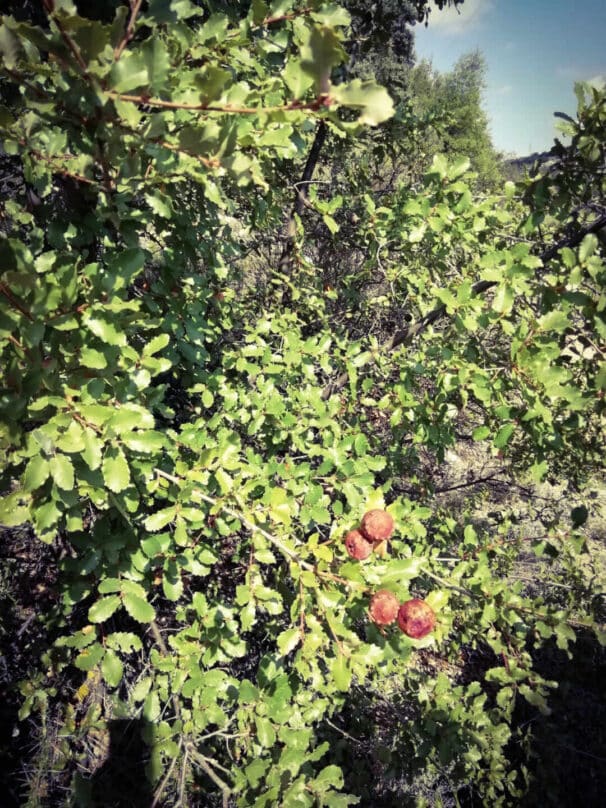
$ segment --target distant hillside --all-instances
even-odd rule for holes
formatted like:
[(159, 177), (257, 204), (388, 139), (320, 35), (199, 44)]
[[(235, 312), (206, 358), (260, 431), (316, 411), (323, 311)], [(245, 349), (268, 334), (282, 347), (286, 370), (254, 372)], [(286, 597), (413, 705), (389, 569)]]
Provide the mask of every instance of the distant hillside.
[(536, 152), (526, 156), (504, 157), (502, 161), (502, 172), (506, 178), (514, 181), (520, 179), (527, 173), (533, 171), (533, 167), (544, 167), (549, 165), (554, 160), (551, 150), (550, 151)]

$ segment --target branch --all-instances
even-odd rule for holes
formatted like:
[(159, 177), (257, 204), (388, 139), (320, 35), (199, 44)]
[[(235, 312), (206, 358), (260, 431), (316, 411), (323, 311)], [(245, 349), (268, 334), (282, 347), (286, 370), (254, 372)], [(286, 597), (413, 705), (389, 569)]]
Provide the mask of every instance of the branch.
[(134, 26), (141, 6), (142, 0), (131, 0), (131, 15), (126, 29), (122, 39), (114, 51), (114, 59), (118, 61), (122, 53), (132, 38), (134, 33)]
[(231, 105), (217, 106), (205, 103), (195, 104), (183, 102), (171, 101), (140, 95), (132, 95), (106, 90), (105, 95), (111, 98), (126, 102), (144, 105), (148, 107), (164, 109), (198, 111), (217, 112), (229, 114), (266, 114), (276, 112), (282, 112), (307, 110), (316, 111), (324, 107), (330, 106), (331, 100), (327, 94), (320, 95), (311, 102), (292, 101), (286, 104), (264, 107), (242, 107)]
[(85, 77), (89, 78), (88, 67), (86, 62), (83, 57), (77, 44), (72, 38), (64, 26), (61, 20), (54, 15), (55, 8), (54, 0), (43, 0), (43, 5), (48, 17), (54, 22), (61, 36), (68, 48), (82, 73)]
[(311, 182), (321, 151), (326, 139), (328, 131), (325, 121), (321, 120), (318, 125), (313, 143), (308, 156), (301, 179), (296, 186), (296, 194), (294, 206), (287, 221), (286, 228), (286, 241), (278, 263), (278, 270), (288, 275), (292, 267), (292, 261), (296, 240), (296, 216), (301, 216), (308, 196)]

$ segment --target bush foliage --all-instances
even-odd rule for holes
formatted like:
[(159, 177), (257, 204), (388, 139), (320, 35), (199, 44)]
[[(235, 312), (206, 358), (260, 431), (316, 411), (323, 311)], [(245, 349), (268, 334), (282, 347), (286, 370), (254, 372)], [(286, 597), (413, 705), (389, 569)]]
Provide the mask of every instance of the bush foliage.
[[(490, 805), (522, 794), (525, 771), (508, 760), (514, 706), (522, 699), (544, 712), (552, 685), (534, 667), (534, 651), (553, 641), (569, 653), (578, 630), (599, 631), (599, 584), (580, 573), (587, 513), (582, 486), (603, 464), (606, 309), (603, 235), (606, 92), (579, 84), (579, 117), (566, 123), (571, 145), (559, 145), (548, 168), (519, 184), (480, 194), (468, 160), (437, 155), (421, 181), (377, 190), (366, 170), (357, 171), (355, 140), (393, 116), (389, 92), (374, 81), (347, 77), (348, 11), (316, 0), (245, 4), (135, 1), (100, 20), (82, 16), (70, 0), (45, 0), (46, 22), (39, 26), (5, 16), (0, 30), (3, 148), (24, 182), (4, 205), (0, 243), (1, 446), (5, 455), (0, 522), (9, 527), (29, 523), (39, 540), (63, 547), (56, 608), (42, 616), (50, 641), (39, 665), (22, 684), (22, 718), (59, 702), (68, 745), (111, 718), (143, 718), (156, 805), (186, 801), (195, 781), (226, 805), (347, 806), (367, 792), (347, 793), (351, 774), (325, 739), (327, 729), (356, 689), (410, 702), (383, 760), (469, 785)], [(440, 467), (463, 433), (474, 446), (505, 463), (516, 481), (569, 480), (572, 512), (542, 525), (506, 514), (490, 523), (442, 506), (421, 461)], [(436, 630), (419, 641), (368, 620), (369, 598), (383, 588), (402, 600), (423, 597), (437, 614)], [(346, 554), (343, 539), (367, 510), (386, 507), (397, 527), (386, 553), (358, 563)], [(562, 588), (536, 594), (510, 574), (522, 547), (547, 563)], [(478, 680), (456, 683), (447, 668), (475, 648), (492, 660)], [(319, 166), (324, 185), (309, 185), (322, 138), (341, 156), (342, 188), (330, 187), (330, 164)], [(430, 673), (419, 662), (424, 651), (444, 665)], [(87, 804), (87, 779), (74, 779), (75, 794)], [(106, 693), (104, 704), (86, 698), (95, 684)], [(421, 121), (410, 117), (411, 136), (422, 137)]]

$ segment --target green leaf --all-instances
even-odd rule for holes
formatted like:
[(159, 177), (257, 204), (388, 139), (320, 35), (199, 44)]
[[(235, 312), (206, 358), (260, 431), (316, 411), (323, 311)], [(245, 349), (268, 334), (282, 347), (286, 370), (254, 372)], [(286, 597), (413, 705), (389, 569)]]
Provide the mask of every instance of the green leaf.
[(92, 471), (96, 470), (100, 467), (102, 460), (102, 449), (103, 445), (101, 441), (90, 427), (85, 427), (83, 436), (84, 442), (84, 449), (82, 452), (82, 457)]
[(111, 595), (102, 598), (90, 607), (88, 614), (89, 621), (93, 623), (99, 623), (103, 622), (113, 615), (115, 611), (121, 606), (121, 598), (117, 595)]
[(121, 591), (122, 583), (119, 578), (108, 577), (102, 579), (98, 585), (98, 589), (99, 593), (103, 594), (107, 594)]
[(276, 733), (272, 723), (268, 718), (262, 717), (256, 717), (255, 721), (257, 736), (260, 743), (264, 748), (271, 748), (274, 744), (276, 740)]
[(102, 466), (102, 471), (105, 484), (107, 488), (115, 493), (123, 491), (130, 484), (130, 468), (121, 448), (109, 447), (106, 451)]
[(562, 311), (554, 310), (538, 319), (538, 328), (544, 331), (554, 331), (557, 333), (561, 333), (567, 329), (570, 325), (567, 314)]
[(146, 408), (132, 404), (124, 405), (113, 413), (109, 421), (109, 425), (116, 434), (121, 435), (126, 432), (130, 432), (137, 429), (146, 429), (153, 428), (154, 424), (154, 417)]
[(301, 642), (301, 633), (299, 628), (293, 628), (283, 631), (277, 638), (277, 644), (280, 656), (285, 656), (295, 649), (297, 645)]
[(107, 344), (119, 347), (125, 347), (127, 343), (126, 335), (121, 331), (119, 331), (115, 325), (102, 317), (91, 317), (86, 320), (86, 325), (93, 334)]
[(385, 583), (396, 581), (404, 581), (412, 579), (419, 575), (424, 563), (426, 563), (426, 559), (418, 557), (403, 559), (395, 559), (389, 562), (385, 573), (381, 579)]
[(127, 50), (122, 56), (119, 61), (115, 62), (112, 68), (109, 79), (111, 88), (118, 93), (128, 93), (137, 88), (146, 86), (149, 80), (148, 68), (144, 56), (139, 53), (134, 53)]
[(176, 602), (182, 596), (184, 587), (179, 567), (174, 559), (170, 559), (165, 563), (162, 584), (164, 594), (169, 601)]
[(28, 463), (25, 470), (23, 483), (25, 491), (32, 491), (40, 487), (48, 478), (50, 471), (50, 466), (47, 460), (39, 455), (35, 455)]
[(60, 488), (67, 491), (73, 490), (74, 486), (74, 469), (71, 459), (65, 455), (59, 454), (52, 457), (49, 465), (50, 469), (50, 473), (56, 485)]
[(170, 336), (166, 333), (161, 333), (152, 339), (144, 346), (142, 354), (144, 356), (152, 356), (165, 348), (170, 343)]
[(322, 770), (315, 779), (316, 786), (329, 786), (337, 789), (341, 789), (344, 783), (342, 771), (337, 765), (329, 765)]
[(318, 91), (324, 91), (328, 89), (328, 80), (333, 66), (344, 60), (345, 54), (335, 31), (328, 27), (315, 26), (310, 29), (305, 29), (302, 33), (304, 40), (300, 49), (302, 70), (316, 81)]
[(500, 285), (497, 289), (493, 301), (492, 308), (498, 313), (503, 314), (507, 314), (512, 310), (514, 299), (514, 292), (510, 285)]
[(348, 691), (351, 683), (352, 675), (351, 669), (347, 666), (347, 659), (342, 654), (337, 657), (334, 660), (331, 667), (331, 671), (334, 682), (337, 689), (343, 692)]
[[(36, 528), (39, 532), (44, 532), (57, 525), (62, 513), (53, 499), (37, 507), (34, 512), (34, 521)], [(0, 518), (4, 525), (10, 526), (10, 523)]]
[(80, 361), (83, 366), (93, 369), (105, 369), (107, 366), (107, 359), (103, 353), (94, 349), (84, 347), (80, 353)]
[(123, 664), (115, 652), (114, 650), (108, 649), (105, 654), (101, 667), (102, 676), (106, 683), (111, 687), (116, 687), (121, 683), (123, 672)]
[[(30, 510), (29, 497), (24, 496), (22, 492), (16, 491), (5, 497), (0, 498), (0, 525), (7, 527), (15, 527), (29, 520), (31, 516)], [(57, 519), (60, 514), (57, 510)], [(49, 503), (54, 506), (55, 503)]]
[(593, 255), (598, 247), (598, 239), (596, 235), (592, 233), (585, 236), (579, 247), (579, 261), (584, 262)]
[(494, 446), (499, 449), (504, 448), (509, 441), (516, 428), (515, 424), (510, 423), (502, 426), (499, 430), (494, 440)]
[(472, 437), (473, 441), (480, 441), (490, 436), (491, 430), (486, 426), (480, 426), (473, 430)]
[(331, 96), (340, 104), (360, 111), (358, 123), (371, 126), (375, 126), (392, 117), (395, 111), (392, 99), (385, 88), (373, 81), (363, 81), (359, 79), (355, 79), (348, 84), (342, 84), (331, 89)]
[(130, 615), (134, 619), (142, 623), (148, 623), (155, 619), (155, 610), (144, 598), (132, 593), (124, 593), (123, 598), (123, 604), (126, 610)]
[(91, 671), (101, 660), (106, 652), (103, 646), (98, 643), (94, 643), (81, 651), (81, 652), (75, 659), (74, 663), (77, 668), (84, 671)]
[(142, 432), (129, 432), (121, 435), (121, 439), (126, 446), (130, 449), (137, 452), (150, 454), (159, 452), (166, 444), (166, 439), (162, 433), (154, 430), (149, 430)]
[(292, 59), (291, 57), (288, 61), (282, 75), (286, 84), (295, 100), (301, 99), (314, 84), (314, 77), (302, 69), (300, 59)]
[(157, 532), (167, 525), (175, 518), (176, 512), (176, 506), (170, 506), (151, 515), (145, 520), (144, 525), (146, 529), (151, 532)]
[(159, 696), (156, 690), (152, 690), (146, 697), (143, 706), (142, 713), (144, 718), (151, 723), (157, 722), (161, 715), (161, 708)]
[(139, 637), (131, 632), (114, 632), (106, 637), (106, 647), (126, 653), (141, 651), (143, 647), (143, 643)]

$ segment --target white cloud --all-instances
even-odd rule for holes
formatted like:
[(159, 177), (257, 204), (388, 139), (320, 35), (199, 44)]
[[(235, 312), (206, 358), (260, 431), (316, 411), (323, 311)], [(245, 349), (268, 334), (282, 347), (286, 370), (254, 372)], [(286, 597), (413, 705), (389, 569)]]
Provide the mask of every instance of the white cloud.
[(569, 84), (580, 82), (586, 82), (594, 86), (599, 89), (603, 87), (606, 79), (606, 71), (595, 66), (584, 67), (578, 64), (569, 64), (557, 67), (555, 72), (558, 77), (564, 80)]
[(433, 30), (449, 35), (456, 35), (462, 33), (480, 21), (493, 7), (493, 0), (464, 0), (463, 6), (444, 8), (441, 12), (432, 1), (432, 10), (429, 19), (429, 27)]
[(586, 80), (588, 84), (589, 84), (599, 90), (603, 89), (606, 85), (606, 73), (602, 74), (598, 74)]

